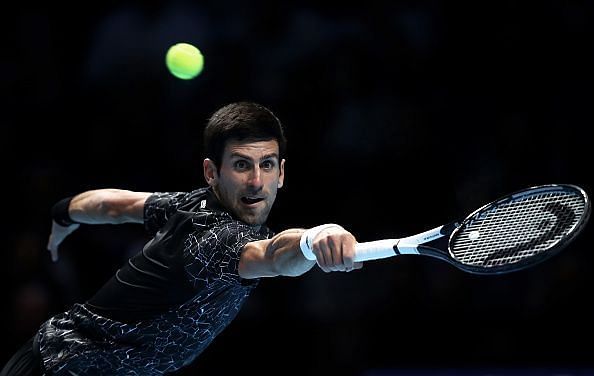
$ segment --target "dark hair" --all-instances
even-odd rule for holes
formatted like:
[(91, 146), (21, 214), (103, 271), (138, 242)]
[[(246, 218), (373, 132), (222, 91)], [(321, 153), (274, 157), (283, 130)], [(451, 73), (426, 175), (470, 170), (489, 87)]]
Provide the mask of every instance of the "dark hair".
[(281, 122), (269, 109), (259, 104), (251, 102), (237, 102), (226, 105), (215, 112), (209, 119), (204, 131), (204, 146), (205, 156), (213, 161), (218, 168), (220, 168), (225, 146), (229, 140), (246, 141), (261, 141), (276, 140), (279, 145), (279, 158), (283, 159), (286, 152), (286, 140)]

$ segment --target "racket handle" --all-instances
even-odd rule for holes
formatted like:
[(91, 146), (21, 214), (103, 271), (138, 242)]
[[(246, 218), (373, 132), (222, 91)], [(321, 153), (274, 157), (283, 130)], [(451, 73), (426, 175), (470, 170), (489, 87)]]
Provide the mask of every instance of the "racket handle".
[(384, 239), (382, 240), (373, 241), (367, 242), (357, 243), (355, 246), (355, 254), (354, 261), (358, 262), (385, 258), (395, 256), (400, 253), (395, 253), (395, 247), (397, 246), (399, 239)]

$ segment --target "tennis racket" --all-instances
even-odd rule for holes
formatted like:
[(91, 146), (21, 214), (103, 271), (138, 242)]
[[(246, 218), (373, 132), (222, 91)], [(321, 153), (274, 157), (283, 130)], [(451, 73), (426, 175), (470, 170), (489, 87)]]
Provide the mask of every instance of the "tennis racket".
[(399, 239), (389, 239), (360, 243), (356, 245), (355, 261), (364, 261), (408, 254), (431, 256), (447, 262), (464, 271), (479, 274), (498, 274), (512, 272), (532, 266), (558, 253), (578, 235), (588, 221), (590, 212), (590, 201), (585, 191), (576, 185), (551, 184), (532, 187), (513, 193), (492, 202), (478, 209), (459, 222), (453, 222), (416, 235)]

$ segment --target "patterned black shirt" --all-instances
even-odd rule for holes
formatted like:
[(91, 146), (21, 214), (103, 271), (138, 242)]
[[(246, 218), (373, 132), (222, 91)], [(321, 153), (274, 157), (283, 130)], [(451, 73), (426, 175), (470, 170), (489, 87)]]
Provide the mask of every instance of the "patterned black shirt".
[(130, 259), (91, 299), (49, 319), (39, 328), (38, 337), (43, 365), (49, 375), (158, 375), (177, 370), (191, 363), (236, 316), (245, 299), (257, 284), (258, 280), (244, 280), (238, 276), (239, 257), (243, 246), (248, 242), (269, 238), (273, 234), (264, 225), (258, 230), (235, 219), (221, 207), (211, 189), (200, 189), (192, 192), (156, 193), (147, 198), (144, 210), (145, 226), (153, 237), (138, 254)]

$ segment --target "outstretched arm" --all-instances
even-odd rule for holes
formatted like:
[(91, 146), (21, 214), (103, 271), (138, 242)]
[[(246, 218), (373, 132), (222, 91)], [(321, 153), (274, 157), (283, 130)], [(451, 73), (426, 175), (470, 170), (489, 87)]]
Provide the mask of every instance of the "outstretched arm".
[(81, 223), (88, 224), (110, 224), (133, 223), (143, 223), (143, 217), (144, 203), (151, 193), (116, 189), (98, 189), (84, 192), (59, 202), (53, 209), (53, 215), (52, 228), (47, 247), (51, 254), (53, 262), (58, 260), (58, 247), (66, 237), (78, 228)]
[(313, 240), (312, 248), (317, 260), (309, 260), (304, 257), (300, 247), (300, 240), (306, 229), (291, 229), (281, 232), (270, 239), (247, 243), (241, 255), (239, 266), (239, 275), (243, 278), (252, 278), (281, 276), (299, 276), (308, 271), (317, 263), (324, 272), (339, 271), (349, 271), (362, 268), (362, 263), (353, 262), (356, 241), (353, 235), (339, 226), (333, 226), (325, 229), (317, 234)]

